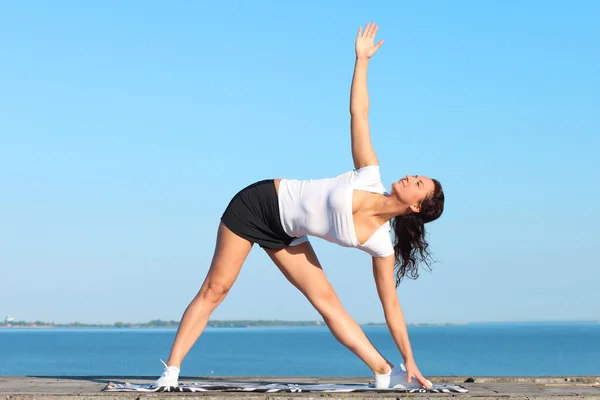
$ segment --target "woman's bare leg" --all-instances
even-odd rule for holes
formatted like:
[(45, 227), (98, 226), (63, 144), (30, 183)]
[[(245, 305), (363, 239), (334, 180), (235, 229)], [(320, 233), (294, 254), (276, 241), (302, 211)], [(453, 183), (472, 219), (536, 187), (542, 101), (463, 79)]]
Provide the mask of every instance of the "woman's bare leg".
[(236, 235), (222, 223), (220, 223), (217, 238), (215, 250), (209, 271), (199, 292), (185, 310), (174, 341), (167, 364), (179, 368), (183, 360), (205, 328), (211, 314), (223, 300), (235, 281), (248, 254), (253, 246), (251, 242)]
[(306, 242), (299, 245), (278, 250), (267, 250), (268, 254), (289, 281), (303, 293), (320, 314), (336, 339), (355, 354), (376, 374), (389, 373), (392, 365), (379, 353), (368, 339), (358, 324), (347, 313), (326, 277), (320, 265), (316, 255), (310, 243)]

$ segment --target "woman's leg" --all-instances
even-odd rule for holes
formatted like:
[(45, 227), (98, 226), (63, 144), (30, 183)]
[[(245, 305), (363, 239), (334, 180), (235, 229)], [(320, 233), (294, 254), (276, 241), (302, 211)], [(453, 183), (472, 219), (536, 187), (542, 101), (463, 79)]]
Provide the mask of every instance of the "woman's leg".
[(310, 242), (306, 242), (299, 245), (278, 250), (266, 250), (270, 257), (290, 282), (302, 292), (321, 315), (336, 339), (355, 354), (376, 374), (385, 374), (391, 370), (391, 365), (375, 348), (368, 339), (360, 327), (349, 315), (345, 310), (325, 275)]
[(252, 246), (251, 242), (236, 235), (221, 222), (219, 226), (215, 250), (209, 271), (199, 292), (185, 310), (174, 341), (167, 364), (179, 368), (184, 358), (205, 328), (211, 314), (218, 305), (222, 302), (238, 276), (242, 266)]

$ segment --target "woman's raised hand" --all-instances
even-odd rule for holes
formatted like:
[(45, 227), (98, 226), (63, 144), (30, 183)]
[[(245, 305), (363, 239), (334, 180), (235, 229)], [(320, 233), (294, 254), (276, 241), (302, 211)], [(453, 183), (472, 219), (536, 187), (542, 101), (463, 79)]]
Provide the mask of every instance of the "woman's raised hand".
[(385, 41), (381, 40), (377, 43), (374, 42), (376, 34), (378, 30), (378, 25), (374, 23), (367, 23), (363, 33), (363, 26), (359, 27), (359, 28), (355, 46), (356, 53), (356, 57), (360, 59), (368, 59), (372, 57), (377, 51)]

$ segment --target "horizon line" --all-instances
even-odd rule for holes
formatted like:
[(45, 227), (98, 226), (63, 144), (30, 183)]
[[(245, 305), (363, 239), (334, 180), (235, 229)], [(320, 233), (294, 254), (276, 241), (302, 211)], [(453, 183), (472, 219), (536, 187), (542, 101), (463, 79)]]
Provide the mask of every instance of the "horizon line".
[[(507, 324), (530, 323), (600, 323), (600, 319), (551, 319), (547, 320), (497, 320), (475, 321), (447, 322), (406, 322), (406, 325), (457, 325), (480, 324)], [(106, 322), (80, 322), (76, 320), (69, 322), (61, 322), (38, 320), (33, 321), (12, 319), (8, 321), (11, 316), (9, 315), (0, 322), (0, 324), (17, 323), (23, 323), (34, 324), (38, 322), (51, 325), (69, 325), (73, 324), (90, 325), (114, 325), (118, 324), (137, 325), (141, 325), (153, 323), (160, 323), (179, 324), (180, 320), (167, 320), (155, 319), (143, 322), (128, 322), (124, 321)], [(249, 323), (264, 322), (289, 323), (312, 323), (326, 325), (323, 320), (298, 320), (271, 318), (271, 319), (260, 318), (258, 319), (219, 319), (209, 320), (208, 323), (238, 323), (245, 322)], [(360, 325), (386, 325), (386, 321), (371, 321), (369, 322), (356, 322)]]

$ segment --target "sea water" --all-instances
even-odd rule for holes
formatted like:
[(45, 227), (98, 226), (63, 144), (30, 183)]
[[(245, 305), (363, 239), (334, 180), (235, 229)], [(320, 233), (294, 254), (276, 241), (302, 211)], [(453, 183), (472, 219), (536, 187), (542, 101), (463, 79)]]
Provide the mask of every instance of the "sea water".
[[(425, 376), (447, 375), (490, 376), (600, 375), (600, 324), (588, 323), (514, 324), (472, 324), (461, 326), (437, 326), (409, 327), (409, 334), (417, 365)], [(162, 371), (161, 357), (166, 362), (176, 329), (14, 329), (0, 329), (0, 375), (64, 376), (69, 375), (136, 376), (158, 376)], [(357, 357), (336, 341), (326, 327), (295, 327), (291, 328), (207, 328), (182, 365), (182, 376), (368, 376), (371, 372)], [(401, 355), (385, 326), (369, 326), (363, 328), (370, 340), (383, 355), (393, 363), (402, 363)]]

